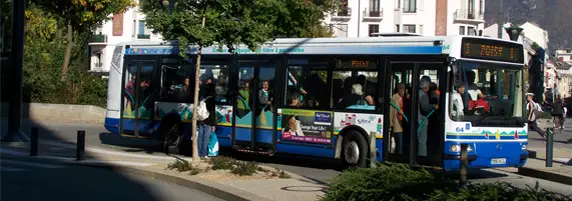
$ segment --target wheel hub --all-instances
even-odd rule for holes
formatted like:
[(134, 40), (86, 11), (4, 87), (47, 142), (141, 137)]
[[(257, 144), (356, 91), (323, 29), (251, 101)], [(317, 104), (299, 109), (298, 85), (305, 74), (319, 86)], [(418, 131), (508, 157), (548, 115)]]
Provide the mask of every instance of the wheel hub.
[(347, 143), (344, 148), (344, 157), (346, 162), (350, 164), (357, 164), (359, 160), (360, 152), (359, 154), (358, 144), (354, 141), (350, 141), (352, 142)]

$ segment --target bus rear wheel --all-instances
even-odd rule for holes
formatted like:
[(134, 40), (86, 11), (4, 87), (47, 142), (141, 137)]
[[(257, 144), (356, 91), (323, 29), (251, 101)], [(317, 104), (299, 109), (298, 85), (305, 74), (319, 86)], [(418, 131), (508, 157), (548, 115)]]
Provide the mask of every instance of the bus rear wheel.
[(367, 167), (367, 161), (368, 149), (367, 142), (364, 136), (359, 133), (360, 132), (354, 131), (349, 131), (349, 133), (344, 137), (342, 147), (342, 160), (345, 165), (349, 167)]

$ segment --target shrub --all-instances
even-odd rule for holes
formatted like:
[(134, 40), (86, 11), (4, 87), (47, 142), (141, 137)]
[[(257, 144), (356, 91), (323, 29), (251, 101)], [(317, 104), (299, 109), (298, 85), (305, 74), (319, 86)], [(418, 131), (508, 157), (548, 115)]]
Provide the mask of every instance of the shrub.
[(200, 169), (199, 169), (195, 167), (191, 164), (186, 161), (176, 160), (176, 161), (167, 165), (166, 169), (173, 170), (175, 170), (179, 172), (185, 172), (190, 171), (190, 174), (193, 175), (200, 173)]
[(220, 156), (221, 157), (215, 157), (210, 159), (212, 160), (208, 161), (211, 163), (213, 171), (214, 170), (229, 170), (233, 169), (236, 160), (234, 159), (233, 158)]
[(346, 201), (369, 200), (457, 200), (567, 200), (572, 200), (572, 198), (560, 194), (539, 190), (538, 186), (534, 188), (521, 189), (513, 186), (507, 183), (499, 182), (500, 183), (475, 184), (471, 183), (465, 188), (459, 189), (456, 181), (438, 172), (425, 169), (418, 169), (410, 170), (407, 165), (395, 164), (388, 164), (384, 163), (375, 168), (363, 168), (346, 170), (332, 182), (328, 191), (321, 199), (323, 201)]
[(241, 176), (250, 176), (254, 174), (258, 169), (258, 165), (254, 162), (250, 162), (236, 161), (235, 166), (231, 171), (234, 174)]

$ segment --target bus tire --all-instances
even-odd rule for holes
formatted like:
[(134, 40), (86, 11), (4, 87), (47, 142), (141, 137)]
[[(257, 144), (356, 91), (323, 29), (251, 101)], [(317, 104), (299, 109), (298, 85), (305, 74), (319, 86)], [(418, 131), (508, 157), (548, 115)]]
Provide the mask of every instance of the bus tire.
[(181, 132), (181, 125), (177, 123), (172, 123), (170, 124), (165, 126), (163, 130), (162, 129), (162, 133), (164, 136), (162, 151), (166, 154), (173, 153), (178, 154), (182, 153), (183, 149), (183, 145), (184, 137), (183, 132)]
[(367, 141), (364, 136), (359, 133), (358, 131), (352, 130), (348, 134), (344, 136), (342, 146), (342, 160), (345, 165), (349, 167), (367, 167), (368, 145)]

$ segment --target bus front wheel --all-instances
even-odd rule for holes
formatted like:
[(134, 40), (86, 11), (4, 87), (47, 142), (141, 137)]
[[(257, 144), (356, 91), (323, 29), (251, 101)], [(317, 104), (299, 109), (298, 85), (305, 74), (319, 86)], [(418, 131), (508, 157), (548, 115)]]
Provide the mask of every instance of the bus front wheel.
[(343, 153), (342, 159), (345, 164), (350, 167), (366, 167), (367, 161), (367, 155), (368, 151), (367, 142), (364, 136), (357, 131), (350, 131), (343, 139), (343, 150), (342, 155)]

